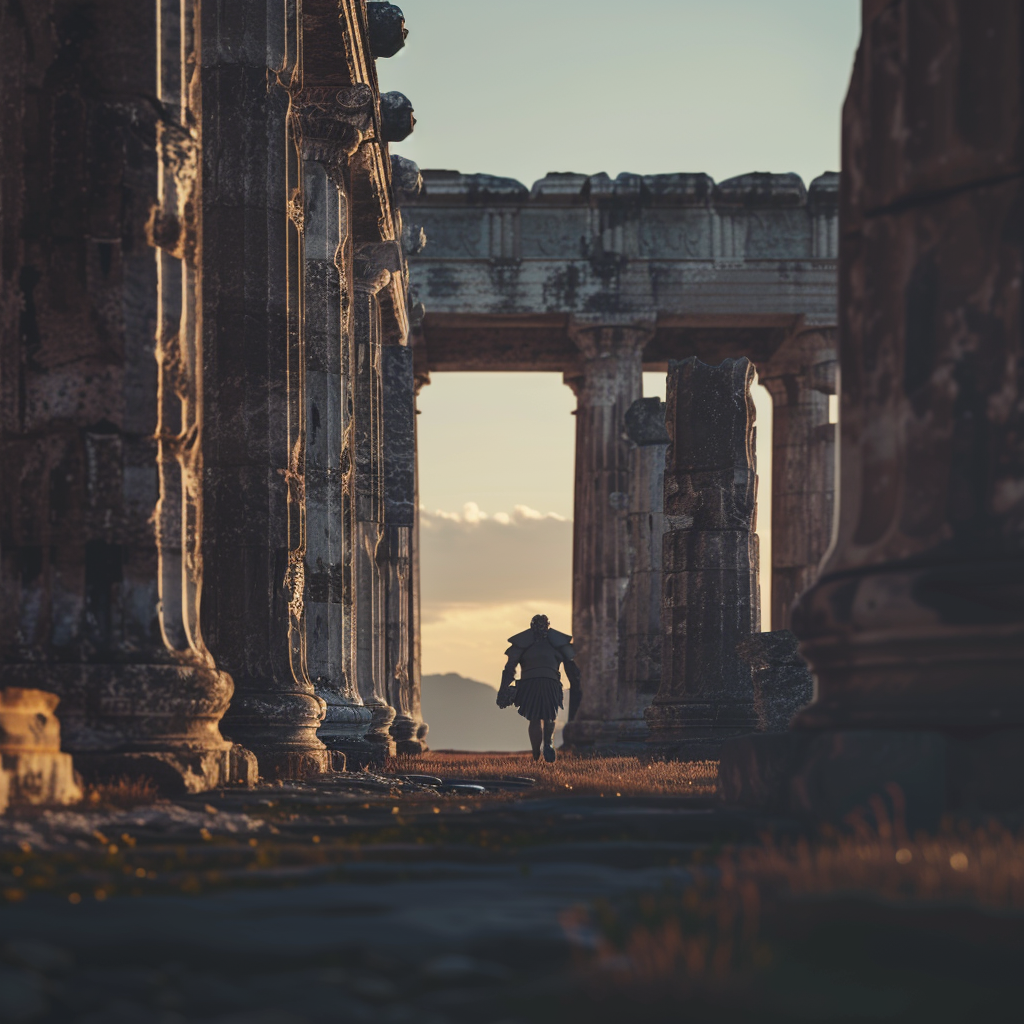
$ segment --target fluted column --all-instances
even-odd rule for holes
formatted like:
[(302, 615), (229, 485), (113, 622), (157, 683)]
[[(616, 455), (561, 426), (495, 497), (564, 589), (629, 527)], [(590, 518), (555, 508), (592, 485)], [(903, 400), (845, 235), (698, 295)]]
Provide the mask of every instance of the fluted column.
[(835, 393), (836, 351), (834, 329), (810, 329), (788, 338), (768, 363), (758, 367), (758, 379), (772, 395), (773, 409), (771, 622), (773, 630), (788, 629), (793, 602), (813, 583), (832, 536), (835, 477), (835, 425), (829, 423), (829, 395)]
[(379, 296), (402, 266), (398, 242), (367, 243), (356, 250), (354, 262), (355, 291), (348, 375), (352, 409), (346, 428), (346, 443), (351, 456), (345, 480), (346, 516), (351, 516), (350, 571), (351, 584), (350, 629), (347, 641), (348, 671), (373, 719), (366, 735), (372, 759), (378, 760), (396, 752), (390, 728), (396, 714), (388, 699), (386, 676), (387, 618), (385, 575), (387, 556), (385, 531), (383, 378), (382, 373), (382, 328)]
[(301, 162), (287, 125), (290, 97), (284, 86), (295, 70), (301, 25), (296, 14), (268, 0), (241, 8), (202, 3), (202, 23), (195, 35), (199, 80), (189, 92), (192, 118), (210, 144), (202, 149), (198, 259), (197, 326), (203, 345), (204, 485), (204, 594), (201, 619), (210, 649), (235, 680), (235, 695), (224, 721), (225, 732), (257, 753), (263, 775), (295, 779), (330, 769), (331, 756), (316, 734), (326, 710), (302, 663), (300, 648), (305, 529), (304, 473), (310, 468), (316, 497), (318, 445), (308, 452), (307, 383), (316, 391), (319, 369), (300, 330), (301, 310), (289, 307), (289, 276), (298, 285), (303, 258), (297, 202), (303, 186)]
[(202, 444), (207, 435), (201, 407), (202, 363), (195, 304), (198, 172), (202, 140), (184, 111), (196, 54), (192, 5), (105, 3), (77, 26), (73, 50), (52, 49), (53, 17), (48, 5), (29, 5), (22, 15), (0, 14), (4, 73), (2, 273), (0, 376), (1, 482), (0, 489), (0, 672), (4, 685), (56, 692), (62, 743), (85, 776), (146, 775), (168, 791), (195, 791), (256, 777), (253, 757), (225, 740), (217, 726), (232, 695), (232, 682), (205, 647), (197, 616), (203, 580)]
[[(1024, 190), (1019, 171), (1024, 114), (1018, 98), (1024, 74), (1024, 13), (1017, 4), (956, 4), (905, 0), (885, 5), (865, 4), (863, 38), (844, 110), (840, 280), (841, 442), (837, 540), (816, 584), (800, 601), (793, 624), (817, 679), (816, 699), (798, 718), (804, 727), (988, 730), (1024, 727), (1024, 363), (1021, 288), (1024, 270), (1019, 224)], [(989, 779), (1021, 777), (1019, 757)], [(994, 737), (979, 740), (978, 757), (993, 749)]]
[(565, 376), (577, 395), (573, 562), (573, 637), (583, 681), (583, 701), (574, 721), (566, 725), (565, 743), (578, 746), (593, 745), (615, 729), (608, 725), (616, 719), (620, 673), (620, 631), (623, 602), (630, 575), (627, 532), (629, 443), (623, 436), (623, 421), (630, 406), (642, 393), (642, 350), (654, 331), (649, 324), (614, 325), (573, 322), (569, 332), (580, 353), (580, 372)]
[(716, 757), (724, 739), (756, 728), (750, 667), (736, 652), (736, 643), (759, 630), (758, 566), (754, 445), (754, 407), (750, 392), (755, 369), (747, 359), (728, 359), (718, 366), (709, 366), (694, 357), (669, 364), (667, 424), (671, 440), (666, 456), (662, 627), (664, 636), (661, 685), (646, 715), (652, 748), (683, 758)]
[(391, 729), (399, 753), (412, 754), (424, 752), (424, 744), (418, 735), (422, 722), (420, 717), (413, 633), (418, 624), (414, 609), (415, 598), (413, 564), (415, 554), (414, 535), (416, 527), (416, 471), (415, 386), (412, 349), (406, 346), (388, 345), (382, 349), (384, 410), (385, 520), (386, 655), (385, 662), (388, 700), (397, 713)]
[(617, 718), (614, 723), (616, 743), (632, 743), (646, 740), (648, 730), (644, 714), (660, 686), (662, 650), (661, 610), (662, 592), (662, 550), (664, 530), (664, 478), (666, 449), (669, 439), (665, 423), (666, 406), (658, 397), (637, 399), (630, 407), (625, 418), (625, 430), (630, 441), (627, 528), (630, 570), (622, 617), (622, 656)]

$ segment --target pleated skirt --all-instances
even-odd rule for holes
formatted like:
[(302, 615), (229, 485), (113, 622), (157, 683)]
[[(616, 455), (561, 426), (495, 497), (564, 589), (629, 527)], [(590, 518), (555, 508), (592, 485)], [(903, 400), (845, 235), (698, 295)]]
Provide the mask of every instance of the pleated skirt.
[(563, 707), (563, 691), (561, 682), (550, 678), (537, 677), (517, 681), (515, 687), (516, 695), (514, 701), (520, 715), (529, 720), (554, 720), (557, 716), (558, 710)]

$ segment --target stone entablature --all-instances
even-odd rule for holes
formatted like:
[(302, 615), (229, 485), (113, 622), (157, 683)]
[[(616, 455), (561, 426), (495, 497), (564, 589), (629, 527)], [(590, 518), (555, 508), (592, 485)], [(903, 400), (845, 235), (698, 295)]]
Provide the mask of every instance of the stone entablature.
[[(549, 174), (529, 189), (513, 179), (427, 169), (421, 196), (404, 206), (413, 298), (425, 306), (426, 355), (431, 369), (525, 369), (522, 350), (506, 353), (503, 346), (478, 340), (476, 354), (466, 351), (451, 316), (479, 318), (500, 331), (505, 318), (531, 316), (533, 330), (552, 325), (559, 316), (656, 319), (660, 330), (645, 354), (644, 365), (657, 366), (690, 353), (709, 358), (737, 355), (735, 339), (726, 344), (699, 336), (720, 328), (791, 331), (801, 319), (807, 325), (835, 324), (838, 241), (838, 174), (824, 173), (806, 188), (797, 174), (748, 174), (717, 184), (706, 174), (618, 175)], [(535, 369), (563, 369), (573, 350), (554, 341), (529, 354)], [(764, 359), (765, 340), (749, 343), (742, 354)], [(421, 229), (427, 238), (421, 252)]]

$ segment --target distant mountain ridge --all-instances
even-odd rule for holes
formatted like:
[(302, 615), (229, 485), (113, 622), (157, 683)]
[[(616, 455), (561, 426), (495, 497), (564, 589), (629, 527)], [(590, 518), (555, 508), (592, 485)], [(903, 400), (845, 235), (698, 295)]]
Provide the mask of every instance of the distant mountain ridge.
[[(429, 724), (428, 745), (435, 750), (451, 749), (456, 750), (508, 752), (528, 750), (530, 745), (527, 733), (527, 723), (514, 708), (500, 709), (495, 704), (496, 692), (495, 687), (452, 673), (422, 676), (422, 707), (424, 720)], [(556, 743), (561, 741), (556, 732)]]

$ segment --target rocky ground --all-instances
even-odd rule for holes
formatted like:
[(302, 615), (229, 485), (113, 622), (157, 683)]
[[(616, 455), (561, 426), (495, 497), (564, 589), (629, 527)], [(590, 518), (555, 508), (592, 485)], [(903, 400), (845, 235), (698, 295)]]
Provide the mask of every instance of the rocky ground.
[(894, 822), (848, 838), (813, 837), (804, 824), (722, 808), (715, 796), (713, 766), (564, 759), (553, 769), (525, 758), (436, 756), (390, 765), (387, 773), (334, 775), (314, 785), (286, 785), (145, 803), (128, 787), (97, 792), (79, 809), (10, 813), (0, 826), (0, 1020), (68, 1024), (312, 1024), (323, 1021), (510, 1024), (620, 1020), (995, 1020), (1018, 1003), (1016, 968), (1024, 948), (1024, 850), (1008, 831), (954, 831), (943, 837), (905, 837)]

